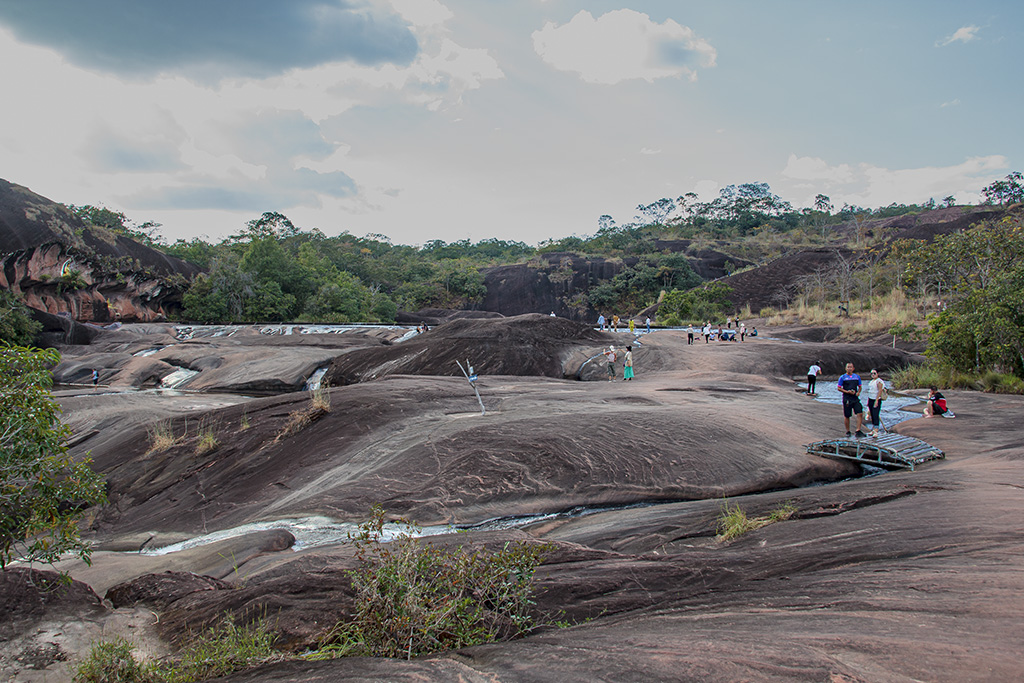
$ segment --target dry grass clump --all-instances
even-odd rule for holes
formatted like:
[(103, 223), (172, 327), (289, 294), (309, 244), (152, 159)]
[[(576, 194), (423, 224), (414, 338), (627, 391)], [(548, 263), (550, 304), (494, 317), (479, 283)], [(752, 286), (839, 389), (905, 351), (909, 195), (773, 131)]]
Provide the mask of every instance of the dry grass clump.
[(150, 445), (149, 449), (146, 451), (146, 455), (165, 451), (179, 443), (183, 437), (178, 437), (174, 435), (172, 423), (168, 420), (161, 420), (149, 426), (147, 429)]
[(275, 441), (279, 441), (297, 433), (313, 422), (319, 419), (331, 411), (330, 394), (328, 389), (322, 387), (311, 391), (310, 402), (308, 406), (300, 410), (293, 411), (285, 425), (275, 438)]
[(748, 517), (746, 512), (737, 504), (731, 507), (727, 501), (723, 505), (722, 512), (719, 519), (717, 539), (721, 542), (732, 540), (746, 533), (780, 521), (788, 520), (797, 512), (797, 508), (791, 503), (786, 503), (774, 509), (766, 515), (758, 517)]
[(199, 429), (198, 438), (195, 449), (195, 455), (203, 455), (216, 449), (219, 445), (219, 441), (215, 433), (214, 425), (210, 424), (201, 424)]

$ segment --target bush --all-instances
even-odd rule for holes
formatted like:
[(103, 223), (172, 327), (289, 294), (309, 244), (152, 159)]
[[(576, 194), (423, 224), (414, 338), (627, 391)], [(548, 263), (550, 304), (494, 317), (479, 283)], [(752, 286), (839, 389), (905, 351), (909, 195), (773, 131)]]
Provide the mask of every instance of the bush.
[(77, 683), (156, 683), (162, 680), (154, 665), (140, 663), (133, 655), (135, 647), (131, 642), (118, 636), (114, 640), (101, 642), (93, 646), (87, 658), (78, 666), (73, 680)]
[(88, 461), (75, 461), (68, 452), (67, 441), (71, 430), (60, 422), (60, 407), (49, 392), (53, 378), (48, 369), (57, 363), (60, 357), (56, 351), (24, 348), (0, 344), (0, 571), (14, 560), (53, 563), (70, 551), (87, 560), (90, 553), (89, 545), (81, 540), (77, 522), (84, 507), (105, 501), (103, 479), (90, 469)]
[(120, 637), (94, 645), (86, 659), (79, 665), (74, 679), (76, 683), (189, 683), (220, 677), (262, 664), (282, 659), (282, 655), (273, 649), (274, 635), (262, 621), (252, 627), (240, 627), (229, 617), (219, 625), (204, 632), (188, 643), (180, 660), (167, 663), (140, 663), (134, 656), (135, 644)]
[(381, 543), (384, 530), (384, 509), (375, 505), (370, 520), (362, 525), (353, 539), (361, 566), (350, 574), (356, 595), (356, 607), (352, 621), (337, 625), (325, 640), (322, 652), (335, 656), (359, 656), (409, 657), (517, 637), (534, 627), (532, 581), (546, 545), (508, 543), (498, 552), (446, 548), (402, 534), (389, 543)]

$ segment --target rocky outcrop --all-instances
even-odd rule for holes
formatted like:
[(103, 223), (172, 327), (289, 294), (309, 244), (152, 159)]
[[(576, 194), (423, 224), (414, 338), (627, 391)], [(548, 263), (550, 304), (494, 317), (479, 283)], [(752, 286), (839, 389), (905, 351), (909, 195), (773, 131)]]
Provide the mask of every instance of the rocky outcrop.
[[(589, 305), (585, 295), (591, 287), (609, 281), (625, 269), (637, 265), (639, 257), (608, 258), (598, 257), (584, 257), (574, 253), (554, 252), (541, 255), (527, 263), (498, 266), (483, 270), (487, 292), (481, 306), (482, 310), (497, 312), (509, 316), (531, 313), (554, 313), (558, 316), (580, 321), (594, 321), (598, 311)], [(745, 267), (751, 263), (710, 249), (693, 250), (691, 240), (659, 241), (656, 246), (660, 251), (685, 252), (693, 270), (704, 279), (723, 277), (729, 270)]]
[(184, 286), (200, 271), (198, 267), (106, 230), (86, 225), (64, 206), (36, 194), (25, 188), (0, 179), (0, 286), (22, 294), (28, 306), (56, 315), (66, 316), (78, 321), (98, 323), (163, 320), (180, 308), (180, 299)]

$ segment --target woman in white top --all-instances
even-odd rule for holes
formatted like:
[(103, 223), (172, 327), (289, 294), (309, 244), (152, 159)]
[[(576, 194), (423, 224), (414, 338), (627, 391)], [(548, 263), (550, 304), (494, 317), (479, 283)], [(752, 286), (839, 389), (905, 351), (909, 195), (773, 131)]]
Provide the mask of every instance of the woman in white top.
[(881, 423), (880, 416), (880, 409), (882, 401), (886, 396), (884, 382), (880, 377), (877, 369), (872, 369), (870, 373), (871, 377), (867, 385), (867, 406), (869, 410), (870, 418), (873, 425), (871, 436), (877, 437)]

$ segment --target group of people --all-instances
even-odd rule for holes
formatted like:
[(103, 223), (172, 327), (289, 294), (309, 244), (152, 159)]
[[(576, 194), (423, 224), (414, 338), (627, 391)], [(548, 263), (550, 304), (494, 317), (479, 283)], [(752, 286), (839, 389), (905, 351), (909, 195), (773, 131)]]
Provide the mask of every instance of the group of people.
[[(604, 353), (605, 360), (609, 382), (614, 382), (616, 374), (616, 364), (618, 356), (615, 346), (610, 346)], [(623, 360), (623, 381), (629, 381), (634, 378), (632, 346), (626, 345)]]
[[(614, 314), (607, 319), (603, 314), (599, 314), (597, 321), (597, 325), (601, 331), (605, 331), (609, 329), (617, 333), (620, 320), (619, 316)], [(636, 322), (632, 317), (627, 322), (628, 329), (631, 334), (635, 334)], [(646, 333), (650, 334), (651, 330), (651, 320), (648, 316), (645, 320)]]
[[(735, 331), (732, 330), (732, 317), (727, 321), (727, 328), (723, 329), (721, 324), (719, 324), (716, 331), (708, 320), (703, 326), (699, 328), (699, 334), (704, 337), (706, 344), (715, 338), (719, 341), (736, 341), (743, 342), (748, 333), (745, 323), (742, 323), (737, 320), (737, 326)], [(693, 344), (697, 332), (692, 324), (687, 327), (687, 345)], [(752, 336), (757, 336), (757, 330), (755, 326), (749, 334)]]
[[(844, 423), (847, 437), (853, 436), (857, 438), (868, 436), (864, 431), (864, 407), (860, 399), (863, 383), (861, 377), (857, 374), (853, 363), (847, 363), (844, 374), (839, 377), (837, 387), (842, 396)], [(882, 426), (880, 414), (882, 402), (887, 398), (887, 389), (877, 369), (870, 369), (870, 379), (866, 386), (868, 416), (871, 427), (870, 436), (877, 437)], [(951, 415), (944, 397), (936, 386), (931, 386), (924, 410), (924, 417), (931, 417), (937, 415)], [(815, 394), (817, 377), (822, 373), (819, 362), (814, 362), (809, 368), (807, 378), (807, 394)], [(851, 432), (851, 418), (856, 418), (856, 430)]]

